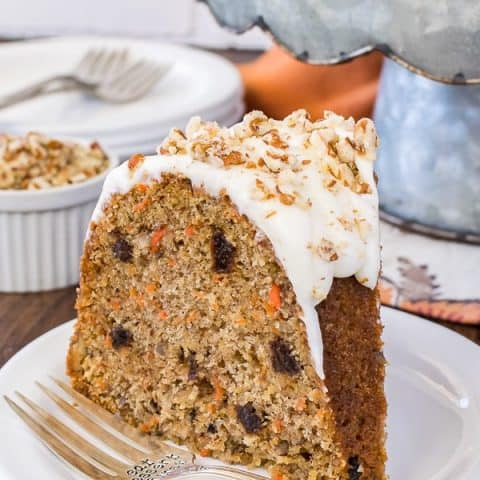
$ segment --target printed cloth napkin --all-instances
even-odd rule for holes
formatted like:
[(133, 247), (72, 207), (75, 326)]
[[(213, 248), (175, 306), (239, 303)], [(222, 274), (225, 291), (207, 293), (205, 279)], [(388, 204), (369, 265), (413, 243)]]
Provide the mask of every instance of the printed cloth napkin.
[(382, 221), (381, 227), (382, 259), (382, 276), (380, 286), (382, 303), (419, 315), (444, 320), (469, 324), (480, 324), (480, 246), (438, 239), (405, 231)]

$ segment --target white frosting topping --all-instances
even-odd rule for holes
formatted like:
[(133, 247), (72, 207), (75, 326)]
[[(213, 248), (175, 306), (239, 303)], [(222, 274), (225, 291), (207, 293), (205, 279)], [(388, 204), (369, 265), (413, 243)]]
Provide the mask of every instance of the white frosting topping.
[(159, 149), (160, 155), (147, 157), (135, 156), (111, 172), (106, 181), (92, 220), (98, 220), (112, 193), (127, 193), (135, 184), (160, 179), (163, 172), (185, 175), (196, 185), (215, 197), (224, 191), (236, 206), (269, 240), (292, 285), (303, 314), (313, 363), (319, 376), (323, 378), (323, 352), (320, 328), (315, 306), (327, 296), (334, 277), (355, 276), (361, 284), (373, 289), (377, 282), (380, 265), (380, 254), (378, 224), (378, 201), (373, 170), (377, 141), (373, 123), (365, 118), (357, 122), (326, 112), (324, 120), (312, 122), (301, 109), (280, 121), (269, 119), (259, 112), (250, 112), (241, 123), (229, 128), (220, 128), (216, 123), (205, 123), (196, 118), (192, 119), (184, 133), (174, 129)]

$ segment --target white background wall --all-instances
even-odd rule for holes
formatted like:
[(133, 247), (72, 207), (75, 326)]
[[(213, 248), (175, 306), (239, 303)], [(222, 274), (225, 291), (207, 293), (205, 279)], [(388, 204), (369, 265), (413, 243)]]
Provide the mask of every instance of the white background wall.
[(205, 4), (191, 0), (0, 0), (1, 9), (0, 18), (0, 37), (17, 38), (58, 34), (67, 34), (92, 33), (156, 37), (172, 41), (187, 42), (204, 46), (224, 48), (229, 47), (263, 49), (270, 45), (270, 39), (257, 28), (240, 36), (230, 33), (218, 26)]

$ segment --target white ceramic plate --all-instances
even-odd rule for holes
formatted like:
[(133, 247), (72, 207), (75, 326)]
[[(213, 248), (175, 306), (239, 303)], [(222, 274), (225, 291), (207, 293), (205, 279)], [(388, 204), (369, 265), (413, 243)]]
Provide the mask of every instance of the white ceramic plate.
[(135, 102), (126, 104), (108, 104), (86, 96), (76, 91), (59, 93), (36, 98), (0, 111), (0, 130), (15, 133), (22, 133), (28, 130), (40, 130), (49, 134), (68, 136), (98, 137), (108, 145), (114, 147), (114, 140), (127, 136), (138, 141), (152, 138), (154, 132), (177, 125), (181, 127), (193, 115), (215, 116), (224, 114), (224, 109), (229, 109), (240, 101), (242, 90), (240, 76), (233, 64), (214, 54), (182, 46), (160, 43), (154, 41), (87, 36), (83, 37), (64, 37), (6, 44), (0, 47), (0, 62), (2, 73), (0, 85), (0, 96), (53, 74), (70, 71), (88, 48), (97, 47), (128, 48), (134, 57), (145, 57), (164, 64), (173, 64), (172, 68), (149, 95)]
[[(382, 317), (385, 324), (385, 354), (389, 362), (386, 387), (389, 406), (388, 429), (388, 470), (391, 480), (478, 480), (480, 476), (480, 378), (477, 371), (480, 360), (480, 348), (459, 335), (425, 320), (388, 308), (383, 308)], [(7, 480), (59, 480), (83, 478), (55, 458), (23, 425), (2, 399), (0, 403), (0, 478)], [(30, 395), (40, 403), (52, 408), (33, 385), (35, 379), (45, 380), (48, 374), (63, 377), (65, 351), (72, 328), (71, 322), (47, 333), (30, 344), (12, 358), (0, 371), (0, 394), (11, 394), (16, 389)]]

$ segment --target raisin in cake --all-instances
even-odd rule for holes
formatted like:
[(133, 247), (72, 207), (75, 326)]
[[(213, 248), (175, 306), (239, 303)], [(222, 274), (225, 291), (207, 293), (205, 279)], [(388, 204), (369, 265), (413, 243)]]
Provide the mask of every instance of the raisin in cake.
[(372, 121), (365, 119), (355, 122), (327, 112), (324, 119), (312, 122), (304, 111), (298, 111), (278, 122), (258, 112), (247, 114), (241, 123), (227, 129), (194, 117), (184, 133), (175, 128), (154, 156), (136, 155), (109, 174), (91, 224), (81, 264), (81, 279), (77, 303), (78, 317), (68, 356), (68, 373), (75, 389), (144, 431), (187, 446), (199, 454), (235, 464), (266, 468), (274, 480), (385, 480), (384, 428), (386, 405), (383, 388), (384, 371), (377, 285), (379, 270), (378, 205), (373, 168), (377, 139)]

